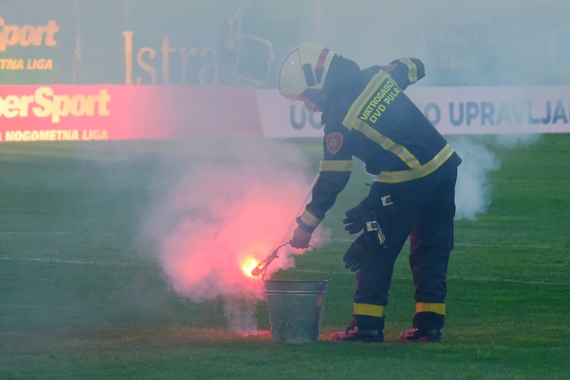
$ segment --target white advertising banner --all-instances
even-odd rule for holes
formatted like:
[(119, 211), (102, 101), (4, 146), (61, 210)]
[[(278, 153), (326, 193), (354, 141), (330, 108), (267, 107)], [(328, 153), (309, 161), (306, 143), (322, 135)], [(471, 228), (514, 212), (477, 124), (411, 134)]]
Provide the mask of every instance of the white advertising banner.
[(546, 86), (508, 87), (490, 86), (488, 87), (427, 87), (407, 88), (406, 93), (417, 105), (442, 134), (493, 134), (516, 133), (570, 133), (570, 86)]
[[(553, 133), (570, 133), (570, 86), (491, 87), (410, 87), (405, 92), (416, 104), (441, 133), (447, 135), (458, 134)], [(261, 126), (265, 137), (274, 138), (313, 137), (322, 136), (322, 127), (320, 123), (320, 114), (315, 114), (307, 111), (301, 102), (294, 103), (280, 96), (277, 90), (257, 90)]]

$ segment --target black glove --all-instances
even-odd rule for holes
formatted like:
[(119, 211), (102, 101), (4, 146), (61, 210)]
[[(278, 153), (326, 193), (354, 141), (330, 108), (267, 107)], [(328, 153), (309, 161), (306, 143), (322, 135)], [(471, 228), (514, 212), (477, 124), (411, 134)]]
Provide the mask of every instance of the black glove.
[(377, 230), (369, 232), (365, 231), (362, 235), (357, 238), (351, 245), (345, 254), (343, 260), (345, 263), (345, 267), (349, 269), (353, 272), (366, 267), (374, 258), (380, 254), (381, 247), (378, 238)]
[(345, 225), (345, 230), (349, 232), (350, 235), (356, 234), (363, 230), (366, 225), (366, 222), (369, 221), (370, 211), (368, 199), (365, 199), (355, 207), (349, 210), (345, 213), (346, 217), (343, 221)]
[[(388, 190), (379, 183), (376, 182), (371, 185), (371, 189), (367, 197), (363, 200), (355, 207), (349, 210), (345, 213), (346, 217), (343, 221), (345, 228), (351, 235), (356, 234), (363, 230), (366, 226), (367, 222), (376, 221), (376, 215), (378, 215), (386, 210), (390, 211), (393, 207)], [(384, 204), (384, 200), (386, 196), (390, 203), (391, 204)]]

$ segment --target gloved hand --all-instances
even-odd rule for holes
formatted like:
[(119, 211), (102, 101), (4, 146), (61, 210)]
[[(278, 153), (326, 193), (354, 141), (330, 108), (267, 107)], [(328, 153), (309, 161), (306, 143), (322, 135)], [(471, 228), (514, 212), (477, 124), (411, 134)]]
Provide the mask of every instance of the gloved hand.
[(309, 243), (312, 236), (312, 233), (308, 232), (304, 230), (299, 227), (297, 227), (294, 232), (293, 238), (291, 239), (290, 243), (292, 247), (297, 248), (307, 248), (309, 247)]
[(345, 263), (345, 267), (354, 272), (367, 266), (374, 258), (380, 254), (380, 245), (378, 241), (377, 233), (375, 231), (369, 232), (365, 232), (357, 238), (351, 245), (345, 254), (343, 260)]
[(349, 210), (345, 213), (346, 217), (343, 221), (345, 225), (345, 230), (349, 232), (350, 235), (356, 234), (363, 230), (366, 225), (370, 211), (367, 198), (355, 207)]

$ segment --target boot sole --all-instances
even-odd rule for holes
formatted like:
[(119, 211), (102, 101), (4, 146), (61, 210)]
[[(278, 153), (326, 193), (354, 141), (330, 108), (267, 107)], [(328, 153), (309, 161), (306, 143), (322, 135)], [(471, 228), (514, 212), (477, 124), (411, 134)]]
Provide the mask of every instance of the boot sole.
[(360, 342), (365, 343), (383, 343), (384, 341), (383, 337), (368, 337), (364, 336), (352, 337), (345, 337), (344, 340), (341, 336), (333, 334), (330, 338), (330, 341), (343, 342), (352, 342), (356, 343)]
[(383, 338), (382, 340), (368, 339), (362, 339), (358, 338), (360, 339), (331, 339), (331, 341), (335, 342), (339, 342), (358, 343), (382, 343), (384, 342)]
[(412, 339), (400, 338), (402, 341), (409, 342), (422, 342), (426, 343), (429, 342), (434, 343), (443, 342), (443, 337), (429, 337), (425, 336), (427, 337), (421, 337), (416, 339)]

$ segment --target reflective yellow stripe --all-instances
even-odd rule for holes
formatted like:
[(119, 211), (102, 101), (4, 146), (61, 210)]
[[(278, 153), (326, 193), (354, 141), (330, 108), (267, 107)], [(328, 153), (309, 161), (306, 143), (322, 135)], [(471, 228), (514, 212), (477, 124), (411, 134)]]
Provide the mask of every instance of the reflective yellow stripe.
[(428, 175), (436, 170), (451, 157), (454, 151), (447, 143), (446, 146), (431, 160), (425, 164), (408, 170), (389, 172), (384, 171), (379, 174), (375, 180), (375, 182), (390, 183), (399, 183), (423, 177)]
[(362, 133), (367, 137), (379, 145), (385, 150), (397, 155), (407, 166), (413, 169), (415, 168), (417, 169), (421, 167), (420, 163), (404, 146), (397, 144), (387, 137), (383, 135), (367, 124), (363, 123), (363, 126), (354, 127)]
[(343, 121), (343, 125), (350, 130), (354, 128), (359, 129), (358, 126), (366, 125), (365, 122), (359, 119), (358, 116), (361, 110), (367, 105), (369, 100), (375, 93), (383, 82), (386, 79), (390, 80), (390, 76), (384, 71), (381, 71), (375, 75), (368, 84), (352, 105), (349, 110)]
[(421, 166), (419, 161), (403, 146), (396, 143), (369, 125), (358, 117), (360, 113), (370, 102), (370, 98), (378, 91), (380, 87), (386, 80), (390, 81), (391, 79), (387, 73), (381, 71), (374, 76), (366, 87), (352, 105), (342, 123), (349, 129), (354, 129), (360, 132), (386, 150), (397, 155), (409, 168), (418, 168)]
[(382, 246), (384, 244), (386, 240), (385, 236), (381, 230), (379, 230), (377, 235), (379, 240), (379, 242)]
[(301, 217), (300, 217), (302, 221), (306, 224), (311, 227), (315, 227), (315, 228), (319, 225), (322, 220), (316, 217), (312, 214), (306, 210), (305, 210)]
[[(365, 88), (351, 106), (343, 121), (343, 125), (350, 130), (355, 129), (380, 146), (385, 150), (398, 156), (410, 169), (391, 172), (384, 171), (379, 174), (374, 182), (392, 183), (396, 183), (408, 181), (426, 176), (438, 169), (454, 152), (452, 148), (447, 144), (434, 158), (427, 163), (422, 165), (418, 159), (404, 146), (396, 143), (388, 137), (384, 135), (359, 118), (360, 113), (366, 111), (362, 109), (375, 102), (370, 99), (379, 91), (380, 86), (386, 81), (391, 81), (391, 77), (385, 72), (381, 71), (373, 77)], [(410, 58), (399, 60), (408, 66), (408, 72), (409, 80), (413, 83), (417, 81), (417, 67)]]
[(371, 304), (364, 304), (354, 303), (354, 314), (378, 317), (383, 317), (384, 313), (384, 306), (375, 305)]
[(418, 79), (417, 76), (417, 67), (410, 58), (403, 58), (403, 59), (399, 59), (399, 61), (407, 65), (408, 69), (408, 77), (410, 84), (412, 84), (416, 83)]
[(416, 313), (423, 312), (433, 312), (441, 315), (445, 315), (445, 304), (441, 303), (416, 303)]
[(320, 163), (319, 172), (329, 171), (340, 172), (352, 172), (352, 160), (321, 160)]

